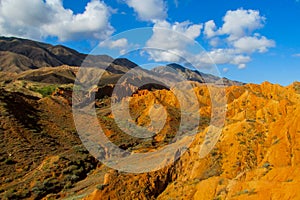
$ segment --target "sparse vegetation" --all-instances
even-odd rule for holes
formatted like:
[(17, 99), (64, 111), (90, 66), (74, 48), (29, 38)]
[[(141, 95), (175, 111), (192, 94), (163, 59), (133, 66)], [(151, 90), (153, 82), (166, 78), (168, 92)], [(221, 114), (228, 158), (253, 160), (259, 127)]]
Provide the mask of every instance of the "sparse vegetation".
[(105, 185), (101, 184), (99, 184), (99, 186), (98, 184), (96, 188), (99, 190), (103, 190), (105, 187)]
[(272, 165), (268, 162), (266, 162), (261, 166), (264, 168), (269, 169), (271, 166)]
[(55, 85), (46, 85), (48, 86), (37, 87), (39, 86), (31, 87), (30, 86), (30, 90), (35, 91), (33, 92), (37, 92), (39, 93), (44, 97), (51, 95), (57, 88), (57, 86)]
[(295, 91), (299, 94), (300, 94), (300, 84), (295, 84), (294, 87)]

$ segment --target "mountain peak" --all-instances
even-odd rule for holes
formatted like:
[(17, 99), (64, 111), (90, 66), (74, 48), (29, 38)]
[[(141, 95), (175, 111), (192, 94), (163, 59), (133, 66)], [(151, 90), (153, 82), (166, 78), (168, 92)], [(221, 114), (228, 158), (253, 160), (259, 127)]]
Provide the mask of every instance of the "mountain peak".
[(175, 63), (171, 63), (166, 66), (172, 68), (173, 68), (173, 69), (182, 71), (183, 73), (186, 69), (188, 69), (179, 64)]
[(185, 80), (194, 81), (200, 83), (213, 83), (219, 85), (224, 85), (228, 86), (233, 85), (241, 85), (245, 84), (237, 81), (234, 81), (224, 78), (200, 72), (197, 70), (193, 70), (186, 68), (179, 64), (175, 63), (172, 63), (165, 66), (160, 66), (152, 69), (152, 72), (153, 71), (168, 79), (170, 80), (168, 81), (180, 81)]
[(27, 70), (39, 68), (44, 67), (55, 67), (63, 65), (76, 66), (80, 66), (83, 62), (92, 66), (97, 66), (98, 63), (108, 63), (113, 60), (111, 57), (102, 55), (94, 56), (89, 56), (89, 60), (86, 60), (87, 54), (80, 53), (73, 49), (60, 45), (55, 46), (48, 44), (31, 40), (18, 38), (14, 37), (0, 37), (0, 53), (1, 71), (4, 71), (20, 73)]
[(134, 68), (138, 66), (137, 64), (131, 61), (126, 58), (116, 58), (118, 59), (114, 59), (112, 62), (112, 64), (119, 65), (125, 67), (129, 69)]

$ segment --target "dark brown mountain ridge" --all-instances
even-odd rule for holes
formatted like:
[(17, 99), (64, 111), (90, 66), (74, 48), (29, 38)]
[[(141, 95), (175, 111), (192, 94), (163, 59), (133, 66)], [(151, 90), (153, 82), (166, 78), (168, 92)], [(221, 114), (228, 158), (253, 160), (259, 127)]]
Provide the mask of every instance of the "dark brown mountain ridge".
[[(0, 37), (0, 71), (5, 72), (17, 73), (19, 74), (25, 71), (43, 68), (46, 67), (57, 67), (62, 65), (79, 67), (80, 66), (101, 68), (113, 74), (124, 74), (132, 68), (138, 67), (137, 64), (125, 58), (120, 58), (114, 59), (107, 55), (89, 55), (77, 52), (76, 50), (60, 45), (53, 46), (53, 45), (35, 41), (13, 37)], [(143, 69), (142, 71), (151, 76), (164, 78), (168, 77), (170, 82), (178, 81), (178, 75), (179, 75), (188, 80), (203, 83), (215, 83), (229, 85), (241, 85), (243, 83), (203, 73), (196, 70), (192, 70), (184, 67), (178, 64), (173, 63), (166, 66), (174, 70), (170, 73), (165, 66), (157, 67), (150, 71)], [(30, 78), (33, 81), (40, 81), (46, 79), (43, 77)], [(34, 74), (32, 70), (32, 76), (39, 76), (37, 70)], [(72, 82), (72, 79), (66, 81), (64, 76), (64, 80), (59, 82)], [(51, 71), (55, 74), (55, 69)]]
[(17, 72), (18, 73), (30, 69), (35, 69), (43, 67), (55, 67), (63, 65), (76, 66), (80, 66), (85, 60), (85, 64), (95, 65), (98, 63), (109, 63), (113, 61), (113, 59), (106, 55), (89, 56), (86, 61), (87, 54), (83, 54), (78, 52), (77, 51), (61, 45), (54, 46), (49, 44), (34, 41), (26, 39), (22, 39), (13, 37), (0, 37), (1, 71)]

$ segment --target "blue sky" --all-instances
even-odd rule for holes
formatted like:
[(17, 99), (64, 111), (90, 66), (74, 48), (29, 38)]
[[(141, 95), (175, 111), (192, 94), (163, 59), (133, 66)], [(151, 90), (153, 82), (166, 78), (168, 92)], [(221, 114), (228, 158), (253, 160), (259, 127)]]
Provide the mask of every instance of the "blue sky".
[[(300, 71), (300, 2), (296, 0), (211, 0), (207, 1), (197, 0), (113, 0), (107, 1), (89, 0), (0, 0), (0, 35), (22, 37), (57, 44), (63, 44), (84, 53), (108, 53), (116, 57), (132, 49), (146, 47), (163, 49), (167, 52), (146, 49), (126, 55), (138, 64), (182, 62), (175, 54), (186, 58), (199, 65), (200, 69), (206, 69), (210, 66), (215, 65), (222, 76), (241, 81), (259, 83), (266, 81), (287, 85), (299, 79)], [(201, 49), (190, 41), (197, 41), (204, 49)], [(148, 29), (133, 31), (135, 28), (149, 27)], [(165, 29), (172, 29), (175, 33), (166, 31)], [(147, 59), (142, 56), (147, 54)], [(211, 61), (208, 63), (208, 55)]]

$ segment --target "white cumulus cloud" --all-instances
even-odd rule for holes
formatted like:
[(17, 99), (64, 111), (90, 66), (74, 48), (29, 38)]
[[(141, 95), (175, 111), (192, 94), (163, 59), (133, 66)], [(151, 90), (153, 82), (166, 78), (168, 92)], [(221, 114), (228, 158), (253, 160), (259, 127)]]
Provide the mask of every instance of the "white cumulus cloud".
[(74, 14), (72, 10), (64, 8), (61, 0), (1, 0), (0, 5), (0, 35), (23, 37), (35, 39), (39, 39), (50, 36), (57, 37), (60, 41), (79, 39), (103, 39), (108, 37), (112, 34), (114, 30), (109, 21), (112, 10), (103, 2), (99, 0), (93, 0), (87, 4), (84, 13)]
[[(271, 40), (264, 36), (262, 36), (256, 31), (264, 26), (266, 19), (264, 16), (260, 15), (259, 11), (250, 9), (246, 10), (241, 8), (241, 9), (227, 11), (223, 18), (223, 23), (219, 28), (212, 19), (203, 24), (202, 23), (196, 24), (187, 21), (179, 23), (179, 22), (172, 23), (165, 20), (153, 20), (153, 34), (146, 44), (146, 47), (154, 48), (159, 50), (148, 49), (147, 51), (151, 59), (158, 62), (181, 62), (183, 57), (193, 63), (197, 63), (197, 67), (208, 67), (214, 64), (220, 65), (225, 64), (237, 65), (238, 69), (243, 69), (252, 59), (252, 53), (266, 53), (270, 48), (275, 47), (275, 41)], [(206, 52), (202, 51), (197, 53), (193, 52), (189, 52), (189, 46), (193, 45), (193, 41), (199, 38), (202, 30), (203, 32), (203, 39), (207, 40), (207, 44), (210, 45)]]
[(216, 31), (217, 28), (214, 21), (212, 20), (209, 21), (205, 23), (204, 32), (205, 36), (207, 36), (207, 38), (210, 38), (216, 35), (217, 34)]
[[(192, 24), (187, 21), (181, 23), (177, 22), (173, 23), (173, 24), (166, 21), (158, 21), (153, 28), (153, 34), (147, 42), (146, 47), (150, 48), (148, 51), (152, 59), (158, 62), (162, 61), (167, 62), (177, 62), (183, 57), (187, 56), (187, 47), (194, 44), (195, 39), (200, 36), (203, 25), (201, 24)], [(159, 50), (150, 50), (153, 49), (161, 49)]]
[(272, 40), (267, 39), (265, 36), (259, 37), (260, 36), (255, 36), (251, 37), (247, 36), (245, 37), (243, 37), (235, 41), (234, 41), (233, 45), (238, 51), (248, 53), (252, 53), (256, 51), (263, 53), (269, 50), (267, 49), (275, 46), (275, 42)]
[(222, 27), (218, 30), (219, 34), (225, 34), (229, 35), (229, 40), (234, 40), (245, 36), (250, 34), (255, 30), (263, 27), (265, 21), (265, 17), (260, 15), (259, 11), (255, 10), (249, 10), (239, 9), (233, 11), (231, 10), (227, 11), (227, 12), (223, 19), (224, 23)]
[[(213, 20), (206, 22), (204, 28), (204, 34), (209, 43), (212, 48), (209, 50), (208, 55), (216, 64), (231, 64), (235, 65), (240, 69), (245, 68), (247, 63), (251, 61), (251, 57), (253, 53), (263, 53), (267, 52), (271, 48), (276, 46), (275, 41), (271, 40), (264, 36), (262, 36), (258, 33), (256, 31), (264, 26), (266, 19), (265, 17), (260, 15), (259, 11), (255, 10), (250, 10), (239, 9), (235, 10), (228, 10), (223, 18), (223, 24), (218, 28)], [(198, 59), (205, 62), (206, 58), (202, 54), (202, 58), (198, 56)]]
[(120, 38), (122, 39), (113, 40), (115, 41), (109, 40), (104, 41), (99, 44), (100, 47), (108, 47), (112, 49), (117, 48), (124, 48), (128, 46), (128, 40), (125, 38)]
[(247, 63), (251, 61), (251, 60), (250, 56), (246, 55), (238, 54), (235, 49), (223, 49), (219, 48), (221, 49), (215, 49), (207, 52), (203, 52), (199, 54), (192, 57), (191, 55), (191, 59), (193, 59), (193, 63), (199, 63), (199, 67), (203, 66), (203, 67), (207, 66), (211, 66), (213, 64), (221, 65), (224, 64), (228, 64), (237, 65), (239, 69), (244, 68), (245, 68), (246, 64)]
[(162, 0), (127, 0), (125, 1), (129, 7), (133, 8), (136, 13), (138, 14), (138, 18), (141, 20), (145, 21), (149, 21), (164, 20), (167, 16), (167, 7), (166, 3)]
[(110, 49), (115, 49), (119, 50), (120, 54), (122, 55), (126, 53), (126, 51), (130, 45), (129, 44), (127, 39), (125, 38), (119, 38), (121, 39), (113, 40), (108, 39), (99, 43), (99, 47), (106, 47)]

